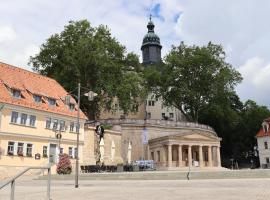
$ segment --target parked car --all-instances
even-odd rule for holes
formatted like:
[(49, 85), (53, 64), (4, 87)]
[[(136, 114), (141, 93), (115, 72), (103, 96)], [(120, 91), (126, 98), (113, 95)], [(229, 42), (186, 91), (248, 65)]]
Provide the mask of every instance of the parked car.
[(138, 160), (134, 162), (134, 166), (135, 165), (139, 166), (140, 171), (149, 170), (156, 170), (156, 163), (152, 160)]

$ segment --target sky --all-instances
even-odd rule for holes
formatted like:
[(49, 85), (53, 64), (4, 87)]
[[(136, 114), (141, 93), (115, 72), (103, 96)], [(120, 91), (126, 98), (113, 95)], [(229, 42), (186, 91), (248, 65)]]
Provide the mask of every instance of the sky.
[(237, 86), (236, 90), (242, 101), (249, 99), (255, 100), (258, 104), (270, 107), (270, 86), (270, 42), (270, 27), (268, 23), (270, 16), (270, 0), (264, 0), (194, 0), (81, 0), (0, 0), (0, 61), (30, 70), (32, 68), (28, 65), (29, 57), (38, 53), (40, 47), (52, 34), (60, 33), (70, 20), (76, 20), (87, 19), (94, 27), (103, 24), (108, 26), (112, 34), (122, 44), (126, 46), (128, 52), (132, 51), (141, 56), (140, 48), (143, 36), (148, 32), (146, 26), (151, 12), (156, 31), (161, 40), (162, 47), (162, 56), (166, 55), (173, 45), (179, 45), (182, 40), (187, 44), (204, 45), (211, 41), (224, 47), (227, 55), (227, 61), (243, 75), (243, 82)]

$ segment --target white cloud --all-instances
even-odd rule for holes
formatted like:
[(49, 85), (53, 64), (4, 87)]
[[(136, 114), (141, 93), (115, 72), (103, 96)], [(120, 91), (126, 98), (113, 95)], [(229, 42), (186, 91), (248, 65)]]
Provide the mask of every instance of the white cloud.
[(238, 86), (237, 90), (240, 95), (244, 100), (251, 99), (255, 99), (257, 100), (259, 104), (269, 105), (269, 100), (268, 95), (270, 92), (270, 63), (269, 61), (267, 62), (263, 59), (259, 57), (255, 57), (248, 60), (247, 60), (245, 64), (239, 67), (239, 71), (242, 75), (244, 79), (243, 80), (242, 84)]
[[(94, 27), (100, 24), (106, 24), (111, 30), (112, 35), (116, 37), (120, 42), (126, 46), (128, 51), (133, 51), (141, 56), (140, 48), (142, 39), (147, 30), (146, 26), (148, 21), (149, 9), (154, 7), (159, 4), (159, 11), (158, 16), (153, 19), (156, 26), (155, 31), (160, 36), (163, 47), (162, 50), (163, 57), (170, 49), (172, 44), (178, 45), (182, 40), (189, 44), (195, 44), (200, 45), (205, 44), (209, 41), (223, 45), (227, 53), (227, 60), (243, 74), (244, 80), (242, 84), (236, 89), (243, 100), (250, 98), (268, 105), (270, 105), (270, 101), (267, 97), (270, 91), (267, 89), (270, 64), (269, 50), (270, 44), (270, 26), (268, 26), (267, 21), (270, 17), (270, 1), (266, 0), (257, 1), (251, 0), (218, 0), (142, 0), (138, 1), (130, 0), (111, 1), (103, 0), (69, 0), (71, 1), (61, 0), (56, 1), (50, 0), (28, 0), (27, 3), (21, 0), (5, 1), (1, 1), (0, 11), (1, 15), (0, 22), (0, 60), (12, 64), (24, 67), (30, 69), (27, 65), (29, 56), (37, 52), (40, 45), (45, 42), (48, 37), (53, 34), (62, 31), (64, 26), (71, 20), (88, 19)], [(157, 13), (153, 13), (155, 17)]]
[(0, 43), (12, 41), (16, 39), (16, 33), (11, 27), (7, 26), (0, 26)]
[(37, 46), (33, 45), (30, 45), (24, 48), (20, 51), (15, 54), (14, 56), (14, 60), (12, 62), (15, 64), (13, 65), (19, 66), (25, 69), (30, 70), (30, 66), (26, 65), (21, 65), (21, 63), (28, 63), (29, 61), (30, 56), (32, 56), (38, 53), (39, 52), (39, 48)]

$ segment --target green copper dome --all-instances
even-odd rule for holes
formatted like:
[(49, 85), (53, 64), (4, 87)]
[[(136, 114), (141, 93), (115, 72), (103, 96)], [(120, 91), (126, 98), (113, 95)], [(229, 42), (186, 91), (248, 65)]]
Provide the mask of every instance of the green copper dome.
[(144, 36), (143, 41), (141, 48), (141, 49), (145, 46), (159, 46), (161, 47), (160, 43), (160, 39), (154, 32), (154, 28), (155, 26), (151, 20), (151, 17), (150, 20), (147, 26), (148, 30), (148, 33)]

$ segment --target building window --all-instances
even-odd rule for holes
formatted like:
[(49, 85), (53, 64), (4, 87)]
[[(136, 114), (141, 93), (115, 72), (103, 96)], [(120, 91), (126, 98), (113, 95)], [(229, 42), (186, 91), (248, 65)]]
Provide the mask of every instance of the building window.
[(40, 103), (42, 99), (42, 97), (38, 95), (33, 95), (34, 100), (36, 103)]
[(43, 157), (48, 157), (47, 152), (48, 147), (47, 146), (43, 146)]
[(65, 121), (61, 120), (60, 123), (60, 130), (63, 131), (65, 130)]
[(50, 129), (51, 123), (52, 119), (51, 121), (51, 118), (46, 118), (46, 128), (49, 129)]
[(8, 146), (7, 153), (9, 155), (14, 155), (14, 144), (16, 143), (12, 142), (8, 142)]
[(265, 140), (264, 145), (265, 149), (268, 149), (268, 144)]
[(48, 98), (48, 101), (49, 105), (53, 106), (56, 105), (56, 100), (51, 98)]
[(18, 112), (16, 112), (12, 111), (11, 119), (11, 123), (17, 123), (18, 117)]
[(151, 113), (149, 111), (147, 114), (147, 119), (151, 119)]
[(72, 158), (73, 158), (73, 151), (72, 147), (69, 147), (69, 157)]
[(75, 146), (74, 151), (74, 157), (77, 158), (78, 154), (77, 148)]
[(32, 115), (30, 115), (30, 126), (35, 126), (36, 118), (36, 116)]
[(27, 114), (22, 113), (21, 116), (20, 124), (25, 125), (26, 125), (27, 118)]
[(76, 133), (79, 133), (80, 125), (81, 124), (76, 124)]
[(70, 102), (69, 107), (70, 111), (74, 111), (75, 109), (75, 104), (71, 103)]
[(74, 122), (71, 122), (70, 125), (70, 132), (74, 132)]
[(269, 164), (269, 157), (266, 157), (266, 163)]
[(170, 118), (174, 118), (174, 113), (169, 113)]
[(12, 96), (15, 98), (21, 98), (21, 91), (14, 89), (12, 89)]
[(148, 106), (155, 106), (155, 101), (151, 100), (148, 101)]
[(26, 153), (26, 154), (28, 157), (32, 157), (32, 149), (33, 145), (31, 144), (27, 144)]
[(59, 120), (55, 119), (53, 121), (53, 130), (57, 130), (58, 125), (58, 121)]
[(17, 149), (17, 155), (19, 156), (23, 156), (23, 149), (24, 143), (20, 143), (19, 141)]
[(63, 154), (63, 148), (60, 148), (60, 154)]

